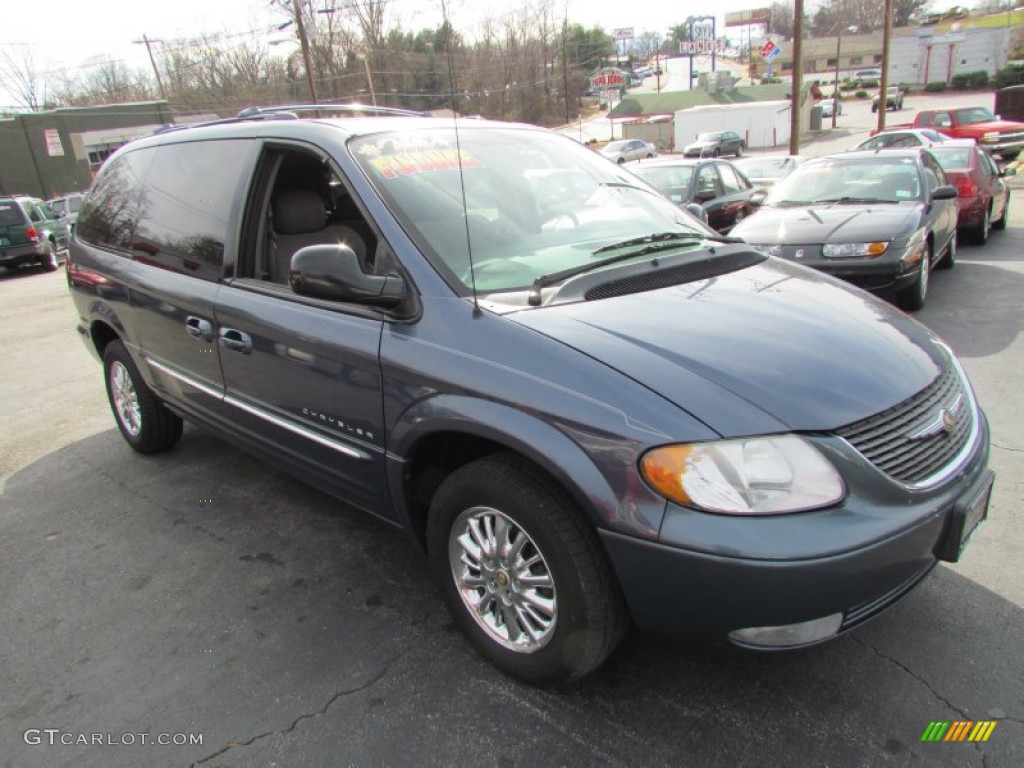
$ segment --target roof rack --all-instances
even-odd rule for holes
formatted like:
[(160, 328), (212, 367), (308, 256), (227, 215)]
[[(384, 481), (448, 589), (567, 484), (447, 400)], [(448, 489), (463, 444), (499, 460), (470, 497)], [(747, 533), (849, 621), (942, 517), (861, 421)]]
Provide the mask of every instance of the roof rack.
[(251, 107), (238, 112), (237, 119), (298, 119), (297, 112), (342, 112), (351, 114), (409, 116), (430, 116), (425, 112), (396, 108), (350, 103), (348, 104), (314, 104), (288, 105), (265, 107)]
[(340, 112), (357, 115), (380, 115), (430, 117), (430, 113), (389, 107), (370, 106), (359, 104), (308, 104), (261, 107), (251, 107), (241, 110), (236, 116), (199, 123), (194, 123), (163, 125), (155, 130), (151, 135), (155, 135), (198, 127), (228, 124), (256, 120), (299, 120), (298, 112)]

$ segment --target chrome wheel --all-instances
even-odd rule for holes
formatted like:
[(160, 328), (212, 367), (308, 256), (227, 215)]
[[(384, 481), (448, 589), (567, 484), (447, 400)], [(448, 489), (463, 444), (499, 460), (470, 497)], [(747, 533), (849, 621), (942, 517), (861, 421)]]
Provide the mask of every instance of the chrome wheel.
[(488, 507), (473, 507), (462, 512), (452, 525), (449, 540), (449, 564), (459, 595), (477, 624), (502, 647), (520, 653), (534, 653), (546, 645), (554, 633), (557, 620), (557, 604), (553, 577), (547, 562), (534, 541), (516, 522), (498, 510)]
[(115, 413), (124, 430), (133, 437), (137, 437), (141, 431), (142, 421), (138, 397), (134, 383), (128, 370), (122, 363), (115, 361), (110, 367), (109, 373), (110, 383), (110, 390), (113, 401)]

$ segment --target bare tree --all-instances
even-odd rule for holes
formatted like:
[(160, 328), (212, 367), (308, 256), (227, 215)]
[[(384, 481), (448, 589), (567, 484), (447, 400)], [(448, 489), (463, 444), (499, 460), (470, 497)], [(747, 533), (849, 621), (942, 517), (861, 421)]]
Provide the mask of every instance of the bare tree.
[(37, 69), (32, 48), (26, 45), (17, 47), (18, 54), (15, 54), (5, 49), (0, 51), (0, 62), (7, 74), (6, 83), (8, 91), (15, 100), (17, 106), (33, 111), (38, 111), (44, 107), (46, 88), (46, 81)]

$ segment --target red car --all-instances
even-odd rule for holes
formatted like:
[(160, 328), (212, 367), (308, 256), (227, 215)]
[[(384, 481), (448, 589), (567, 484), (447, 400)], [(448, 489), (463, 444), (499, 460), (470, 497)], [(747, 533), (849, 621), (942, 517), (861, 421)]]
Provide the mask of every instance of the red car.
[(1010, 190), (1004, 180), (1005, 171), (1000, 170), (987, 153), (978, 148), (973, 140), (951, 140), (932, 145), (929, 149), (944, 170), (949, 183), (955, 186), (959, 192), (958, 203), (958, 231), (971, 233), (975, 242), (982, 244), (986, 242), (991, 229), (1003, 230), (1007, 223)]

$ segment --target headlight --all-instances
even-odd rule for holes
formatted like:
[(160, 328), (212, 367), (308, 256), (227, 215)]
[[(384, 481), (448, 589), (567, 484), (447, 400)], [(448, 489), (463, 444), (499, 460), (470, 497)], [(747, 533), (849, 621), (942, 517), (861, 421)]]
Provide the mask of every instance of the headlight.
[(996, 130), (991, 132), (987, 132), (983, 134), (983, 139), (987, 139), (989, 140), (993, 139), (998, 138), (1000, 134)]
[(921, 228), (914, 233), (910, 238), (904, 254), (901, 260), (901, 268), (905, 270), (921, 261), (926, 243), (927, 239), (927, 233), (925, 229)]
[(825, 244), (822, 249), (822, 256), (826, 258), (842, 258), (865, 257), (873, 258), (882, 255), (888, 247), (889, 242), (885, 241), (876, 241), (878, 242)]
[(845, 494), (844, 484), (834, 467), (807, 441), (794, 435), (781, 435), (689, 444), (678, 444), (660, 447), (647, 452), (641, 459), (641, 471), (648, 483), (660, 494), (680, 504), (715, 513), (742, 515), (764, 515), (804, 511), (830, 506), (841, 500)]

